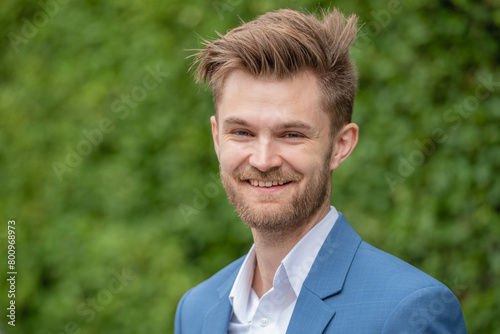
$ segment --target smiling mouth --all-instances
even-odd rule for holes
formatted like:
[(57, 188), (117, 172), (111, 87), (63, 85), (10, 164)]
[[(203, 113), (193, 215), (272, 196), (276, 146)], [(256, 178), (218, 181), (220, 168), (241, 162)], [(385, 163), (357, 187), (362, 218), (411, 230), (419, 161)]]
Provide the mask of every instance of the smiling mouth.
[(250, 180), (245, 180), (253, 186), (257, 187), (268, 188), (273, 186), (284, 185), (291, 183), (293, 181), (273, 180), (264, 180), (248, 179)]

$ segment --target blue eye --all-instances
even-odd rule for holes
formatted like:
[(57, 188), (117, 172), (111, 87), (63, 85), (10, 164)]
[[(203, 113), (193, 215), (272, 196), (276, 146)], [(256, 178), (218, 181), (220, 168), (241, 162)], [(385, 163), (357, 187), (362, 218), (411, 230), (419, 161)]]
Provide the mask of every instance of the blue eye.
[(300, 138), (303, 136), (297, 133), (287, 133), (285, 136), (288, 138)]
[(249, 131), (243, 130), (234, 130), (229, 133), (232, 135), (238, 137), (243, 137), (252, 136), (252, 135)]
[(236, 133), (234, 134), (241, 136), (246, 136), (250, 134), (246, 131), (240, 130), (239, 130), (234, 132)]

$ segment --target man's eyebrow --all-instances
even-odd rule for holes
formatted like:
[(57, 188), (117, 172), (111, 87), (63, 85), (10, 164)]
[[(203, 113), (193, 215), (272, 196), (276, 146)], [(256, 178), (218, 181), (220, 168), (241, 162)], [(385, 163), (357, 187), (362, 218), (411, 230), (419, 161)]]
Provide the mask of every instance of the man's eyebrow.
[[(278, 124), (275, 128), (277, 130), (295, 129), (310, 130), (314, 128), (310, 125), (304, 122), (300, 121), (289, 121), (282, 123)], [(223, 121), (224, 126), (225, 125), (236, 125), (248, 127), (251, 125), (246, 120), (236, 117), (229, 117)]]
[(290, 121), (288, 122), (282, 123), (277, 126), (278, 131), (279, 130), (282, 130), (291, 128), (298, 129), (308, 130), (312, 129), (312, 126), (304, 122), (300, 121)]
[(224, 125), (234, 125), (249, 126), (249, 123), (246, 121), (240, 118), (236, 117), (230, 117), (226, 119), (223, 122)]

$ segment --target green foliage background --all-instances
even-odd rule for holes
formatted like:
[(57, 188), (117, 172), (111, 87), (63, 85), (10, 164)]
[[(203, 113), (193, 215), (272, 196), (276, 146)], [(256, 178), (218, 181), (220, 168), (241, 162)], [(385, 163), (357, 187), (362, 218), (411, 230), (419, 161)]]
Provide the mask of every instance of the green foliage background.
[[(313, 11), (333, 4), (346, 13), (357, 13), (365, 24), (352, 53), (361, 75), (354, 119), (361, 127), (361, 139), (352, 157), (334, 174), (332, 203), (343, 213), (366, 241), (409, 262), (447, 284), (460, 297), (469, 333), (493, 333), (500, 328), (500, 220), (499, 146), (500, 94), (500, 6), (496, 0), (351, 1), (271, 0), (100, 1), (10, 0), (0, 2), (0, 157), (0, 268), (7, 273), (7, 220), (16, 219), (17, 246), (16, 327), (7, 325), (7, 280), (0, 279), (0, 332), (10, 333), (172, 333), (175, 306), (183, 293), (247, 251), (252, 242), (250, 232), (234, 213), (217, 178), (218, 165), (213, 151), (208, 120), (213, 111), (210, 92), (195, 85), (188, 71), (190, 49), (201, 47), (200, 37), (216, 38), (215, 30), (222, 33), (265, 12), (284, 7)], [(168, 73), (154, 89), (141, 89), (149, 68)], [(110, 121), (108, 131), (88, 147), (83, 131), (97, 131), (102, 121)], [(117, 271), (133, 275), (114, 293), (109, 291)], [(77, 149), (88, 151), (78, 160), (66, 160)], [(137, 97), (126, 106), (122, 96), (133, 93)]]

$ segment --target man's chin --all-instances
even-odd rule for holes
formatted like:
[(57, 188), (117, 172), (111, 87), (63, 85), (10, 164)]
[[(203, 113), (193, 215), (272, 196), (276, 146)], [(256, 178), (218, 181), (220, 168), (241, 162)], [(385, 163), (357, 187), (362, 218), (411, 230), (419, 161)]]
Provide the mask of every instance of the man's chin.
[(293, 208), (288, 205), (284, 205), (283, 203), (269, 202), (257, 204), (243, 208), (237, 208), (240, 218), (250, 227), (258, 230), (273, 231), (273, 230), (277, 231), (289, 228), (294, 225), (296, 219)]
[(239, 207), (244, 207), (244, 210), (257, 216), (266, 216), (270, 218), (274, 217), (290, 210), (291, 209), (290, 202), (285, 202), (278, 197), (270, 196), (269, 197), (261, 198), (256, 199), (250, 203), (246, 203)]
[(283, 189), (279, 191), (275, 192), (271, 191), (269, 192), (252, 189), (247, 189), (240, 190), (238, 198), (243, 199), (244, 205), (249, 206), (254, 206), (270, 204), (275, 205), (286, 205), (290, 203), (296, 195), (296, 192), (291, 189)]

